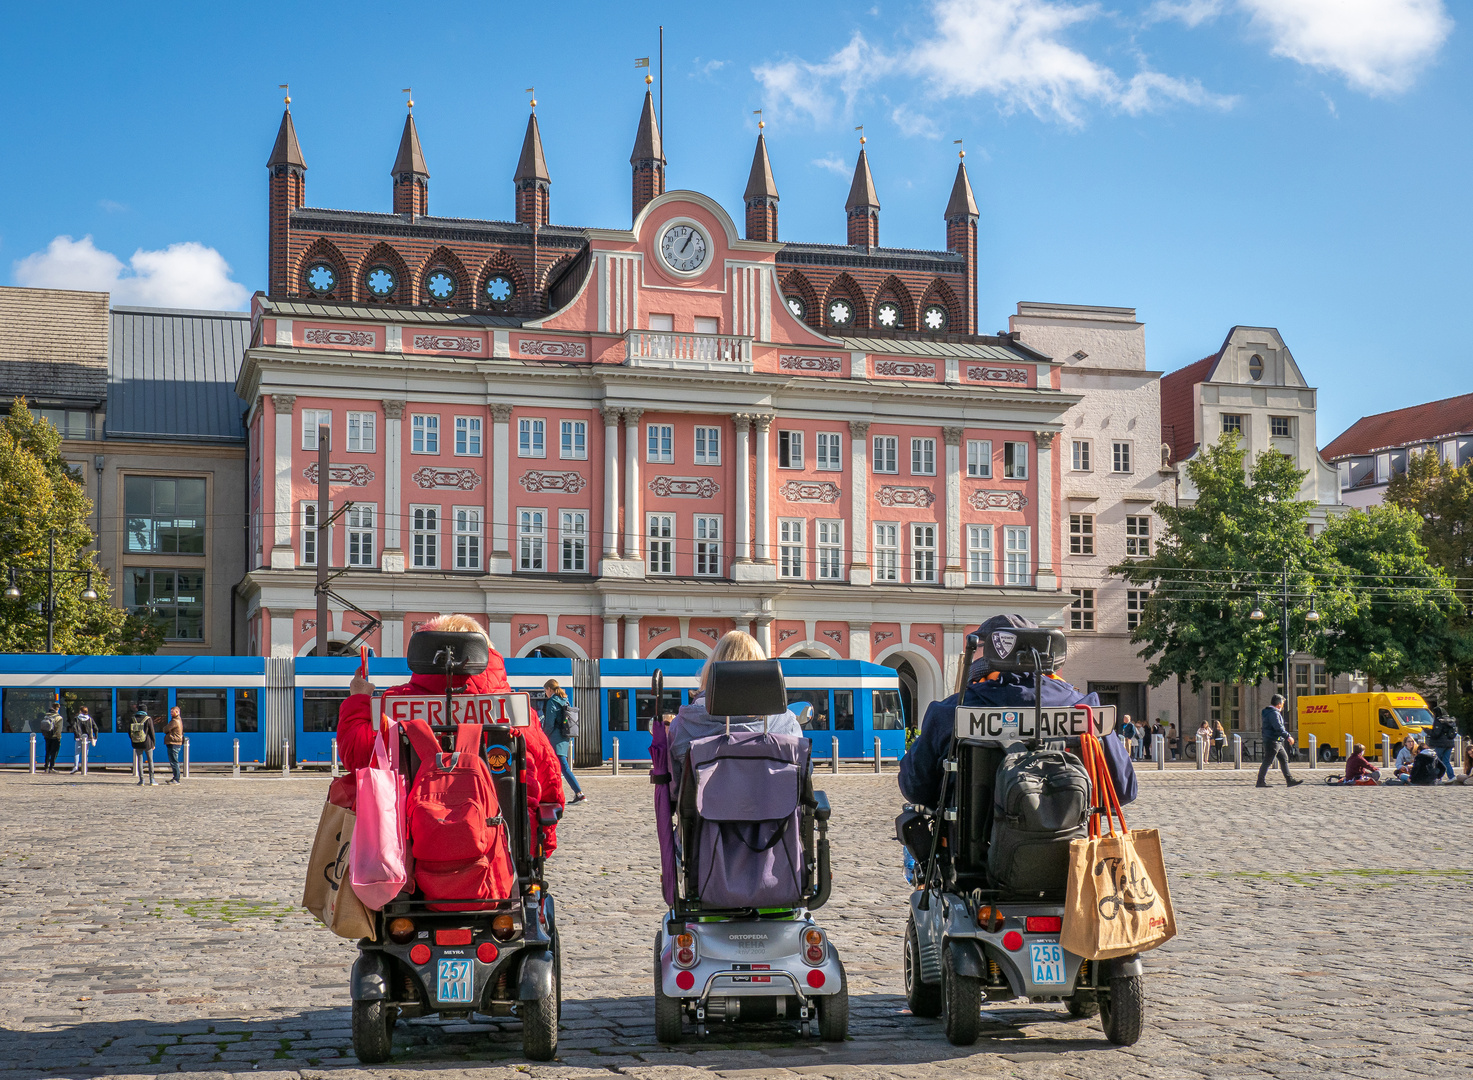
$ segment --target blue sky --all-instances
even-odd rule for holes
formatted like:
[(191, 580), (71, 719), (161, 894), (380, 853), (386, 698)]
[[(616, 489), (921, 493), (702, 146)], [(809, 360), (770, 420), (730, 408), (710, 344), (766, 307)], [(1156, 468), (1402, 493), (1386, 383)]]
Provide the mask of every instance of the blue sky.
[(508, 219), (529, 86), (536, 86), (557, 223), (622, 227), (630, 222), (629, 153), (644, 83), (633, 59), (656, 52), (656, 25), (665, 23), (664, 107), (670, 184), (715, 196), (738, 221), (759, 108), (765, 109), (784, 239), (843, 243), (843, 204), (863, 123), (881, 205), (882, 244), (938, 248), (960, 137), (982, 214), (981, 327), (1001, 329), (1018, 299), (1134, 306), (1147, 325), (1148, 362), (1168, 372), (1215, 350), (1233, 323), (1276, 325), (1319, 394), (1321, 445), (1361, 415), (1469, 391), (1473, 367), (1461, 355), (1470, 281), (1470, 59), (1467, 33), (1443, 0), (1165, 0), (1095, 4), (1040, 0), (710, 5), (439, 3), (414, 9), (323, 2), (310, 5), (13, 5), (5, 17), (10, 111), (0, 232), (0, 281), (114, 290), (114, 302), (240, 307), (264, 279), (266, 161), (280, 116), (280, 83), (289, 81), (307, 172), (308, 205), (386, 211), (406, 87), (413, 87), (435, 214)]

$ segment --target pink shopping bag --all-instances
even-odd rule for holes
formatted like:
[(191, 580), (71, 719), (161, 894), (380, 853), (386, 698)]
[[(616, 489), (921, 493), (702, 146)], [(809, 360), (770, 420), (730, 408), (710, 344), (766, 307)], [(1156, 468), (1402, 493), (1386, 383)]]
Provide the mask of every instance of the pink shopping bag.
[(405, 792), (404, 780), (397, 767), (397, 738), (389, 735), (388, 742), (393, 751), (386, 750), (385, 724), (381, 725), (374, 742), (374, 760), (369, 766), (356, 770), (356, 816), (350, 852), (350, 877), (354, 892), (368, 909), (379, 910), (403, 890), (410, 878), (404, 820)]

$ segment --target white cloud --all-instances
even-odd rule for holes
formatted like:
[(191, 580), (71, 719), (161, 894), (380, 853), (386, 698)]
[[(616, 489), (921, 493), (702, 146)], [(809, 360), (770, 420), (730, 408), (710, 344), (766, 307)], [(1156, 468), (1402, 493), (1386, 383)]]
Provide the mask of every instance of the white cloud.
[(941, 133), (935, 122), (927, 115), (918, 113), (903, 103), (894, 107), (891, 112), (891, 121), (902, 134), (913, 137), (918, 137), (935, 140), (941, 138)]
[(1177, 20), (1192, 28), (1216, 18), (1224, 9), (1224, 0), (1156, 0), (1147, 13), (1147, 20), (1152, 22), (1171, 20)]
[(66, 235), (56, 237), (44, 251), (33, 253), (14, 264), (13, 277), (18, 286), (104, 291), (110, 292), (114, 304), (181, 308), (242, 309), (250, 295), (246, 287), (230, 279), (231, 269), (217, 250), (195, 242), (175, 243), (162, 250), (136, 250), (127, 266), (114, 254), (96, 248), (90, 234), (77, 241)]
[(806, 114), (817, 122), (825, 122), (833, 116), (836, 106), (831, 89), (835, 86), (844, 99), (846, 114), (851, 111), (855, 99), (866, 86), (888, 72), (893, 61), (872, 47), (859, 32), (855, 32), (848, 44), (826, 60), (816, 63), (792, 59), (754, 68), (754, 75), (767, 91), (770, 108), (777, 114), (787, 111)]
[(1252, 15), (1254, 24), (1271, 38), (1273, 53), (1314, 68), (1341, 74), (1352, 87), (1377, 95), (1405, 91), (1436, 55), (1454, 26), (1441, 0), (1237, 0)]
[(851, 175), (852, 166), (835, 155), (831, 154), (821, 158), (813, 159), (811, 164), (815, 166), (835, 173), (841, 176), (847, 177)]

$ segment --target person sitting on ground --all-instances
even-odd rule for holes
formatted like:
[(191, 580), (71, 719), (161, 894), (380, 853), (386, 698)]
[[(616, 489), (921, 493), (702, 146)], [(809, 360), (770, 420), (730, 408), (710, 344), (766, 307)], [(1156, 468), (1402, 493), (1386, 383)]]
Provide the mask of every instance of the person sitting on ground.
[(1414, 736), (1408, 734), (1403, 741), (1394, 758), (1394, 778), (1403, 783), (1410, 782), (1403, 777), (1409, 777), (1411, 766), (1418, 751), (1418, 745)]
[(1455, 774), (1450, 778), (1450, 782), (1462, 785), (1473, 784), (1473, 741), (1464, 744), (1463, 757), (1463, 765), (1464, 771), (1460, 774)]
[[(355, 675), (350, 684), (348, 697), (340, 707), (337, 735), (341, 760), (348, 773), (336, 783), (354, 782), (356, 770), (371, 764), (378, 717), (373, 701), (374, 687), (363, 675)], [(515, 736), (524, 738), (527, 750), (527, 798), (532, 827), (538, 827), (540, 803), (565, 805), (560, 764), (535, 714), (530, 725), (511, 729)], [(484, 673), (454, 680), (455, 690), (473, 694), (510, 693), (503, 659), (491, 643), (481, 625), (467, 614), (439, 615), (420, 629), (427, 631), (472, 632), (488, 639), (489, 663)], [(422, 695), (443, 696), (446, 690), (444, 675), (412, 674), (408, 683), (385, 690), (384, 695)], [(556, 826), (541, 826), (544, 849), (549, 855), (557, 848)]]
[(1419, 745), (1418, 751), (1409, 770), (1407, 782), (1412, 785), (1421, 786), (1435, 785), (1449, 773), (1434, 748)]
[(1366, 758), (1364, 744), (1356, 743), (1353, 747), (1353, 752), (1346, 762), (1343, 783), (1350, 784), (1379, 784), (1379, 769)]

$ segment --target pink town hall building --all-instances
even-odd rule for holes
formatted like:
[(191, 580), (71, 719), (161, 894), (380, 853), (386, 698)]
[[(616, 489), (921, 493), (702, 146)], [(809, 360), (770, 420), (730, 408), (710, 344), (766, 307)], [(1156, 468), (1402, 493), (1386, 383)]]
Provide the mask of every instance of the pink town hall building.
[[(270, 159), (270, 290), (254, 299), (253, 336), (236, 389), (249, 404), (250, 570), (241, 585), (253, 655), (307, 655), (316, 647), (316, 560), (344, 570), (332, 588), (382, 622), (366, 640), (382, 655), (401, 655), (406, 636), (437, 612), (475, 614), (505, 656), (702, 657), (727, 629), (748, 629), (774, 654), (871, 660), (895, 666), (923, 705), (952, 683), (965, 632), (998, 611), (1059, 623), (1059, 463), (1053, 440), (1075, 395), (1060, 390), (1060, 364), (1006, 336), (976, 333), (977, 209), (965, 168), (959, 165), (944, 216), (946, 248), (923, 251), (879, 246), (879, 200), (863, 149), (846, 209), (848, 245), (779, 241), (777, 187), (760, 133), (746, 190), (743, 229), (708, 195), (664, 188), (666, 163), (648, 95), (631, 155), (633, 219), (628, 230), (554, 225), (538, 118), (532, 116), (515, 174), (516, 221), (437, 218), (428, 213), (428, 170), (411, 115), (394, 165), (392, 213), (306, 208), (305, 162), (288, 112)], [(329, 426), (331, 508), (352, 502), (317, 548), (318, 426)], [(352, 639), (363, 617), (333, 604), (331, 641)]]

